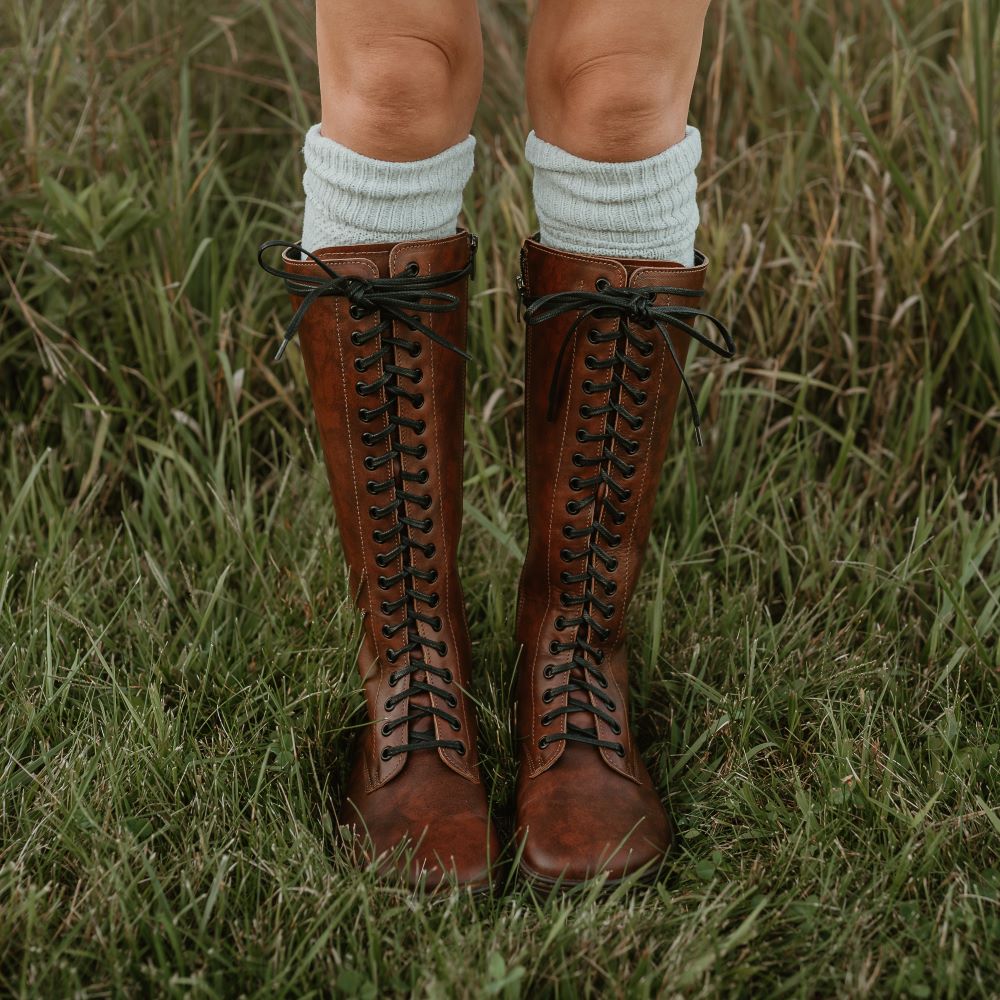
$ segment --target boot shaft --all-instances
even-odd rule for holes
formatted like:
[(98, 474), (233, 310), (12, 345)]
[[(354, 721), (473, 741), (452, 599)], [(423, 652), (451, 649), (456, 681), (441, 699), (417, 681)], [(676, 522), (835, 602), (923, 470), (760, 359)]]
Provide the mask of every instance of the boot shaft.
[(477, 781), (475, 719), (468, 698), (470, 649), (456, 559), (462, 516), (466, 324), (469, 274), (476, 240), (467, 233), (437, 240), (325, 249), (309, 258), (294, 248), (285, 249), (281, 264), (297, 315), (290, 329), (298, 332), (354, 600), (363, 617), (363, 637), (359, 660), (371, 723), (363, 740), (367, 786), (377, 788), (402, 771), (415, 740), (434, 740), (445, 745), (432, 749), (450, 769)]
[[(688, 330), (703, 289), (707, 260), (699, 253), (691, 269), (664, 262), (614, 260), (561, 251), (530, 240), (523, 247), (521, 283), (526, 305), (526, 465), (529, 544), (520, 584), (517, 635), (523, 649), (518, 691), (518, 726), (530, 774), (551, 766), (563, 753), (566, 732), (585, 725), (591, 728), (602, 756), (610, 766), (635, 779), (639, 766), (627, 729), (628, 678), (624, 652), (625, 618), (642, 566), (673, 417), (684, 381), (683, 370), (689, 344)], [(573, 713), (573, 700), (585, 699), (592, 709)]]

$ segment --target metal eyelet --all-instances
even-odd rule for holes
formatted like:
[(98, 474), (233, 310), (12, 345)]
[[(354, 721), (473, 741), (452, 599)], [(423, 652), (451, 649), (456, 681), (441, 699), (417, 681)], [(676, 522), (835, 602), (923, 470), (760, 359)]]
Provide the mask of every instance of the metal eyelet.
[(554, 625), (557, 631), (563, 631), (566, 626), (566, 619), (561, 614), (555, 618)]
[(595, 370), (597, 365), (597, 358), (592, 355), (587, 355), (585, 358), (585, 367), (589, 370)]
[(441, 678), (444, 683), (449, 684), (453, 682), (453, 675), (451, 670), (445, 667)]
[(436, 547), (434, 543), (429, 543), (424, 554), (426, 558), (431, 558), (435, 555), (436, 551)]
[(639, 390), (635, 396), (635, 400), (638, 405), (643, 405), (648, 399), (648, 393), (643, 390)]
[(582, 384), (583, 391), (589, 394), (593, 394), (595, 391), (595, 383), (590, 379), (586, 379)]
[(542, 737), (537, 744), (538, 748), (542, 750), (546, 749), (549, 744), (547, 737)]
[(581, 478), (576, 476), (570, 478), (569, 483), (571, 489), (578, 492), (581, 488)]
[(383, 761), (389, 761), (393, 755), (388, 748), (383, 748), (380, 755)]
[(547, 679), (552, 679), (555, 675), (554, 667), (550, 664), (544, 667), (543, 672), (543, 676)]
[(457, 720), (451, 720), (450, 724), (453, 731), (457, 732), (461, 730), (461, 723)]
[(651, 369), (645, 368), (640, 372), (636, 374), (640, 382), (644, 382), (648, 381), (651, 375)]
[(617, 755), (621, 758), (624, 758), (626, 755), (624, 746), (619, 744), (616, 750)]
[(551, 689), (545, 689), (543, 693), (543, 702), (547, 704), (551, 703), (554, 697), (554, 695)]
[(388, 682), (389, 686), (394, 688), (400, 679), (396, 672), (392, 671), (388, 678)]
[(359, 372), (366, 372), (366, 367), (361, 358), (356, 358), (354, 361), (354, 365), (355, 369)]
[(361, 330), (353, 330), (350, 335), (350, 339), (351, 343), (355, 346), (362, 346), (361, 335)]
[(451, 708), (456, 708), (458, 703), (457, 699), (454, 695), (450, 695), (444, 699), (446, 704)]
[(611, 580), (605, 587), (605, 593), (610, 596), (615, 594), (617, 590), (617, 583)]
[(391, 698), (387, 699), (384, 705), (384, 711), (393, 711), (395, 707), (395, 704)]
[(425, 400), (424, 393), (418, 393), (412, 400), (412, 404), (414, 408), (419, 409), (423, 407)]
[(365, 456), (363, 463), (366, 469), (373, 471), (378, 467), (374, 464), (375, 460), (373, 456)]
[(464, 757), (466, 754), (466, 747), (464, 743), (460, 743), (460, 746), (456, 749), (459, 755)]
[(419, 357), (422, 353), (422, 345), (418, 342), (414, 342), (409, 351), (411, 358), (415, 358)]
[(366, 314), (364, 308), (358, 304), (355, 303), (350, 306), (349, 311), (351, 318), (356, 319), (362, 319)]
[(576, 438), (578, 442), (582, 443), (586, 443), (587, 437), (586, 438), (587, 432), (582, 428), (578, 428), (576, 432)]
[(559, 643), (555, 640), (551, 640), (549, 646), (549, 651), (554, 654), (558, 654), (560, 650), (559, 649)]
[(426, 429), (426, 421), (421, 419), (417, 421), (417, 425), (414, 431), (418, 434), (422, 434)]
[(593, 415), (592, 410), (590, 406), (586, 404), (582, 404), (579, 409), (579, 414), (581, 418), (586, 419), (591, 419)]
[(550, 725), (552, 721), (551, 716), (547, 713), (540, 716), (540, 721), (541, 725), (546, 726)]
[(426, 457), (427, 453), (427, 449), (426, 445), (422, 444), (418, 446), (415, 456), (418, 459), (422, 459)]
[(620, 724), (616, 722), (611, 724), (611, 730), (614, 735), (620, 735), (622, 730)]
[(393, 731), (388, 723), (385, 723), (381, 728), (381, 732), (382, 736), (386, 737), (390, 736)]
[(570, 574), (566, 571), (562, 571), (560, 574), (560, 582), (564, 584), (568, 584), (571, 582), (569, 579)]
[(571, 539), (575, 539), (574, 531), (571, 525), (567, 524), (563, 526), (563, 534), (565, 538)]
[(429, 603), (430, 608), (436, 607), (440, 602), (440, 598), (438, 594), (433, 594)]
[(606, 561), (606, 566), (609, 571), (613, 572), (617, 570), (619, 565), (619, 560), (614, 557)]
[(610, 280), (603, 276), (601, 276), (596, 279), (595, 284), (595, 289), (602, 291), (608, 290), (611, 286)]
[(416, 384), (421, 382), (423, 378), (423, 372), (422, 368), (416, 368), (414, 372), (413, 382)]
[(379, 575), (377, 580), (377, 584), (380, 590), (389, 590), (389, 585), (388, 578), (383, 575)]
[(391, 638), (393, 633), (391, 627), (384, 623), (381, 630), (384, 637)]
[(431, 624), (431, 628), (436, 632), (440, 632), (442, 625), (442, 620), (439, 616), (435, 616), (432, 620)]
[(565, 562), (572, 562), (572, 554), (569, 549), (564, 547), (560, 551), (560, 558)]

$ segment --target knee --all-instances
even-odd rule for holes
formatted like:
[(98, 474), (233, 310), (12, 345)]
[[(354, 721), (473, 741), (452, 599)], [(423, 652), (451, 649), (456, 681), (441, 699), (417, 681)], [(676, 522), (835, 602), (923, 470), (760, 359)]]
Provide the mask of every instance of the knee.
[(662, 51), (646, 52), (640, 50), (587, 52), (576, 49), (551, 52), (546, 64), (529, 77), (529, 113), (541, 137), (576, 155), (590, 160), (625, 162), (652, 156), (683, 138), (697, 61), (697, 51), (690, 58), (681, 53), (674, 59)]
[(324, 133), (376, 159), (403, 161), (430, 157), (464, 139), (471, 127), (482, 83), (482, 50), (478, 37), (445, 31), (438, 34), (378, 36), (344, 54), (329, 103), (324, 96)]

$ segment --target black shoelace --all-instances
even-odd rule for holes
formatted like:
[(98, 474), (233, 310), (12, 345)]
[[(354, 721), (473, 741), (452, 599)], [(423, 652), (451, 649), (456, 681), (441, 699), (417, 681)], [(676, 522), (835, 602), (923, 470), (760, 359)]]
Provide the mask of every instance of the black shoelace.
[[(586, 334), (591, 345), (614, 343), (612, 355), (604, 361), (589, 353), (584, 360), (589, 371), (606, 373), (607, 381), (584, 380), (582, 387), (586, 395), (608, 395), (604, 405), (582, 405), (580, 415), (585, 419), (604, 417), (602, 430), (594, 434), (578, 426), (575, 439), (582, 444), (600, 444), (600, 453), (589, 457), (579, 450), (571, 456), (575, 467), (591, 471), (589, 475), (573, 475), (568, 485), (581, 497), (567, 501), (567, 513), (574, 517), (591, 506), (595, 507), (590, 527), (578, 528), (571, 523), (563, 524), (563, 536), (581, 547), (564, 546), (559, 555), (566, 564), (583, 563), (579, 572), (561, 571), (560, 582), (567, 587), (583, 584), (583, 593), (560, 592), (560, 603), (573, 615), (558, 615), (554, 625), (559, 632), (574, 630), (572, 641), (551, 641), (551, 654), (571, 653), (569, 661), (545, 665), (543, 677), (561, 682), (542, 691), (545, 704), (566, 693), (567, 702), (541, 716), (542, 726), (550, 726), (559, 716), (585, 712), (595, 717), (595, 725), (587, 728), (567, 721), (566, 732), (543, 735), (538, 744), (541, 749), (557, 741), (577, 742), (612, 750), (623, 757), (626, 750), (621, 742), (600, 739), (596, 719), (606, 722), (613, 735), (621, 735), (621, 725), (611, 714), (618, 707), (606, 692), (609, 683), (601, 667), (606, 655), (601, 646), (611, 632), (597, 617), (609, 621), (614, 615), (617, 584), (611, 577), (620, 564), (613, 551), (623, 540), (618, 529), (626, 519), (625, 505), (633, 493), (622, 481), (633, 477), (637, 467), (615, 449), (632, 459), (638, 452), (642, 442), (627, 435), (642, 428), (645, 419), (629, 411), (629, 402), (640, 405), (647, 401), (647, 392), (629, 381), (628, 376), (641, 383), (649, 379), (653, 370), (626, 352), (629, 347), (640, 357), (649, 357), (655, 346), (632, 327), (660, 332), (686, 391), (700, 445), (700, 413), (668, 329), (677, 328), (726, 359), (735, 356), (735, 345), (727, 327), (713, 315), (688, 305), (654, 305), (659, 296), (698, 298), (702, 291), (662, 286), (634, 289), (617, 289), (605, 278), (599, 278), (593, 291), (571, 291), (549, 294), (527, 302), (524, 319), (531, 326), (567, 313), (579, 312), (562, 340), (550, 386), (548, 418), (554, 421), (558, 405), (562, 365), (568, 345), (586, 319), (617, 319), (616, 328), (607, 334), (593, 328)], [(723, 346), (698, 333), (688, 321), (704, 316), (720, 331)], [(579, 701), (574, 695), (590, 696), (593, 700)]]
[[(400, 726), (409, 726), (409, 743), (382, 749), (382, 759), (417, 750), (444, 747), (465, 755), (464, 741), (437, 739), (432, 719), (437, 715), (457, 733), (462, 729), (458, 717), (433, 705), (432, 696), (440, 699), (451, 709), (457, 708), (457, 696), (432, 682), (453, 683), (452, 671), (425, 662), (422, 651), (428, 647), (444, 657), (447, 643), (419, 634), (420, 622), (439, 633), (442, 619), (421, 609), (437, 607), (440, 597), (434, 586), (439, 574), (436, 568), (420, 569), (412, 563), (411, 552), (416, 549), (429, 559), (435, 555), (435, 543), (418, 540), (432, 529), (432, 518), (419, 516), (414, 508), (425, 511), (431, 506), (431, 495), (418, 490), (430, 480), (426, 466), (411, 472), (402, 468), (403, 455), (420, 460), (427, 456), (426, 444), (407, 444), (400, 439), (401, 427), (422, 436), (426, 423), (399, 413), (399, 399), (406, 399), (419, 409), (424, 395), (415, 388), (423, 380), (423, 370), (403, 362), (420, 357), (423, 347), (419, 340), (392, 334), (394, 322), (467, 359), (469, 355), (433, 331), (418, 315), (452, 311), (461, 304), (457, 295), (441, 290), (473, 272), (476, 244), (473, 238), (469, 262), (459, 270), (421, 276), (415, 262), (397, 277), (369, 279), (340, 275), (317, 256), (296, 244), (272, 240), (259, 247), (258, 260), (264, 271), (283, 279), (289, 292), (303, 298), (286, 330), (276, 355), (280, 359), (310, 306), (321, 296), (339, 296), (350, 300), (350, 316), (358, 321), (378, 313), (379, 321), (366, 330), (355, 329), (349, 337), (356, 348), (371, 344), (373, 353), (356, 358), (355, 367), (361, 375), (381, 364), (382, 374), (368, 383), (359, 379), (354, 386), (359, 396), (384, 396), (383, 403), (358, 409), (358, 417), (365, 423), (386, 419), (381, 430), (361, 434), (367, 448), (385, 442), (387, 451), (377, 456), (367, 455), (363, 464), (370, 473), (383, 472), (386, 478), (370, 478), (365, 486), (370, 496), (386, 500), (368, 507), (371, 519), (389, 521), (388, 527), (372, 531), (376, 544), (394, 543), (391, 549), (376, 556), (377, 565), (386, 569), (400, 556), (402, 568), (395, 574), (378, 576), (377, 585), (383, 592), (403, 584), (403, 597), (380, 602), (383, 615), (399, 617), (381, 627), (385, 638), (403, 637), (403, 645), (385, 652), (390, 663), (405, 662), (390, 673), (388, 683), (393, 688), (408, 679), (407, 687), (385, 701), (386, 712), (408, 701), (408, 714), (384, 724), (381, 733), (387, 737)], [(321, 269), (322, 275), (304, 275), (270, 266), (263, 255), (274, 247), (297, 250)], [(427, 704), (414, 703), (413, 697), (427, 694)], [(429, 720), (431, 728), (419, 730), (414, 725)]]

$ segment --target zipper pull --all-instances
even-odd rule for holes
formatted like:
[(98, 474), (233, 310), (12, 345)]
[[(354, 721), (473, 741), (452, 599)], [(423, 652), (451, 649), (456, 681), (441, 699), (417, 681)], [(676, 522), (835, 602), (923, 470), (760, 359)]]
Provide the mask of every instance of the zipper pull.
[(477, 235), (470, 233), (469, 236), (471, 262), (470, 275), (469, 274), (470, 282), (475, 280), (476, 274), (477, 251), (479, 243), (479, 239)]
[(515, 276), (515, 284), (518, 293), (517, 306), (517, 320), (519, 324), (523, 318), (522, 312), (526, 297), (526, 289), (524, 279), (520, 273)]

